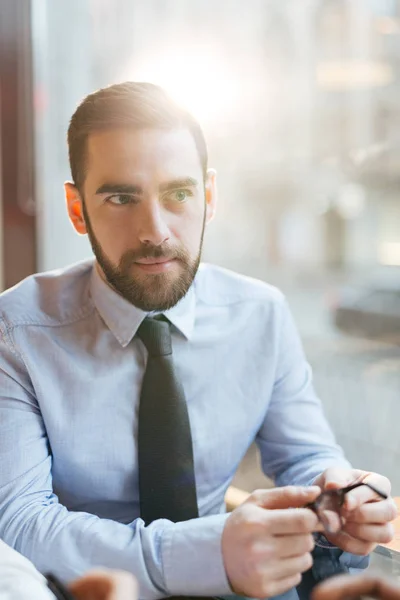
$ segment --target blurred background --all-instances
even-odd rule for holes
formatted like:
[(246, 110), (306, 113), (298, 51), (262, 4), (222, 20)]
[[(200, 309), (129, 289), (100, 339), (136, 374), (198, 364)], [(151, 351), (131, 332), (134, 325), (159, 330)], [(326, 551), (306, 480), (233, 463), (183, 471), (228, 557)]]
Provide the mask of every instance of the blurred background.
[[(287, 294), (315, 375), (315, 384), (338, 440), (355, 466), (384, 473), (392, 479), (396, 495), (400, 489), (400, 0), (387, 0), (173, 0), (0, 0), (0, 289), (10, 287), (32, 272), (62, 267), (91, 255), (87, 240), (75, 235), (67, 219), (62, 183), (70, 177), (65, 136), (69, 119), (80, 99), (99, 87), (129, 79), (159, 83), (199, 118), (208, 139), (211, 165), (217, 169), (219, 178), (219, 210), (206, 236), (205, 259), (279, 286)], [(241, 467), (236, 482), (249, 490), (264, 484), (253, 448)]]

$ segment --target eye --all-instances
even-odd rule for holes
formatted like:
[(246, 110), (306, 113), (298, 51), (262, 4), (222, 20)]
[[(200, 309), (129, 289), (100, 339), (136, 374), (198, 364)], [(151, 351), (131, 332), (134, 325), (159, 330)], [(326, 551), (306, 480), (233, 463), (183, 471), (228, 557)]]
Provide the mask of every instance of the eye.
[(124, 205), (132, 203), (135, 203), (136, 200), (135, 200), (134, 196), (126, 194), (116, 194), (111, 196), (107, 197), (105, 201), (118, 206)]
[(193, 195), (192, 191), (188, 189), (181, 189), (171, 192), (168, 196), (168, 198), (179, 203), (183, 203), (187, 201), (189, 197)]

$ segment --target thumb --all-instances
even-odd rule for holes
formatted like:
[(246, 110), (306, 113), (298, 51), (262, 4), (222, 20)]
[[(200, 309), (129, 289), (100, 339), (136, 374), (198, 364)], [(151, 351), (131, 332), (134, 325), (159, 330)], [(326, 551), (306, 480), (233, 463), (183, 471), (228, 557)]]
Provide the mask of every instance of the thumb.
[(333, 467), (327, 469), (323, 474), (318, 484), (321, 486), (322, 490), (330, 490), (339, 489), (347, 486), (354, 483), (355, 477), (351, 470), (343, 468), (337, 467)]
[(263, 508), (270, 509), (300, 508), (314, 501), (321, 494), (321, 489), (317, 486), (302, 487), (298, 486), (289, 486), (285, 487), (279, 487), (267, 490), (259, 490), (251, 494), (247, 502), (251, 502)]

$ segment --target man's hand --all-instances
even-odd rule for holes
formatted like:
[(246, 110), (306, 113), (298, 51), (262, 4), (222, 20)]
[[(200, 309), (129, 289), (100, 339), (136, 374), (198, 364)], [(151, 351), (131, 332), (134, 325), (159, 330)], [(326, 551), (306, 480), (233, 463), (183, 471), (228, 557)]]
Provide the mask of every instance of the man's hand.
[(380, 600), (400, 600), (400, 586), (398, 582), (387, 577), (370, 573), (366, 573), (358, 576), (344, 575), (331, 578), (316, 587), (312, 595), (312, 600), (359, 600), (360, 597), (366, 596)]
[(121, 571), (109, 571), (104, 569), (92, 571), (69, 585), (69, 589), (77, 600), (135, 600), (139, 597), (135, 578), (131, 574)]
[(253, 492), (248, 499), (232, 513), (226, 522), (222, 538), (222, 550), (225, 568), (231, 587), (236, 594), (258, 598), (275, 596), (285, 592), (300, 583), (302, 574), (312, 566), (311, 552), (314, 547), (312, 532), (323, 530), (316, 515), (309, 509), (299, 508), (316, 499), (320, 492), (319, 487), (286, 487)]
[[(397, 515), (397, 508), (392, 498), (377, 501), (376, 496), (368, 487), (362, 486), (346, 494), (342, 514), (345, 520), (342, 530), (336, 534), (323, 533), (327, 539), (336, 546), (347, 552), (360, 555), (366, 555), (372, 552), (378, 543), (387, 543), (393, 539), (394, 533), (393, 527), (390, 523)], [(368, 482), (389, 496), (391, 491), (390, 481), (385, 477), (374, 473), (353, 469), (329, 468), (313, 483), (320, 487), (322, 491), (331, 489), (338, 489), (359, 482)]]

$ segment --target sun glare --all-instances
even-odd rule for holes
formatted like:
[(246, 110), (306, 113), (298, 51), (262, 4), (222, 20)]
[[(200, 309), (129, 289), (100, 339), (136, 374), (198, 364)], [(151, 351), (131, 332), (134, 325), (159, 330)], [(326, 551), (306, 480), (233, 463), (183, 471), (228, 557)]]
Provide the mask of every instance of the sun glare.
[(180, 104), (192, 113), (202, 124), (211, 124), (216, 121), (229, 120), (235, 117), (237, 111), (240, 94), (239, 82), (228, 61), (222, 59), (219, 54), (207, 46), (206, 48), (190, 49), (185, 52), (166, 51), (163, 56), (148, 60), (135, 62), (134, 66), (129, 70), (128, 78), (137, 80), (148, 81), (160, 85)]

